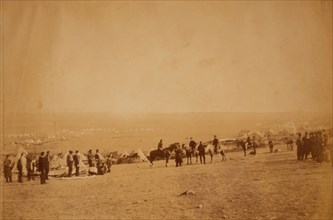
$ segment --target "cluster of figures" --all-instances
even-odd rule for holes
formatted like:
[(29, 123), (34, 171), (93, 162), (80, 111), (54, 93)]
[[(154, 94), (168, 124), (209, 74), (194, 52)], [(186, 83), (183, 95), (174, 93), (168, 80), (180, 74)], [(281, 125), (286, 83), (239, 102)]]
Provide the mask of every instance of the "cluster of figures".
[(112, 160), (112, 153), (111, 155), (110, 153), (104, 163), (104, 159), (102, 155), (100, 154), (98, 149), (97, 149), (95, 154), (93, 154), (91, 148), (88, 152), (87, 157), (88, 161), (89, 171), (88, 170), (89, 175), (103, 175), (108, 172), (111, 172)]
[[(25, 153), (21, 153), (21, 155), (15, 164), (10, 158), (10, 155), (6, 155), (4, 162), (4, 175), (7, 182), (12, 182), (12, 175), (13, 169), (17, 170), (18, 174), (18, 182), (23, 183), (23, 175), (26, 171), (28, 180), (35, 180), (35, 176), (38, 176), (37, 172), (41, 173), (40, 174), (40, 184), (46, 184), (46, 180), (49, 180), (50, 162), (51, 160), (50, 151), (45, 152), (42, 152), (36, 161), (33, 156)], [(88, 174), (91, 175), (102, 175), (108, 172), (111, 172), (112, 159), (112, 154), (109, 154), (106, 160), (103, 157), (99, 152), (99, 150), (96, 150), (96, 155), (92, 154), (92, 150), (89, 150), (87, 157), (88, 157), (88, 163), (89, 167)], [(73, 169), (75, 169), (75, 176), (80, 176), (80, 167), (82, 164), (81, 155), (77, 149), (74, 154), (74, 152), (70, 150), (66, 157), (66, 165), (68, 169), (67, 177), (72, 177)]]
[(296, 141), (297, 151), (297, 159), (299, 160), (308, 159), (308, 157), (311, 153), (311, 158), (319, 162), (326, 161), (330, 160), (329, 156), (328, 141), (328, 134), (324, 131), (326, 130), (323, 130), (319, 131), (312, 132), (308, 133), (306, 131), (302, 137), (302, 133), (298, 133), (298, 137)]
[(28, 181), (33, 180), (35, 180), (35, 176), (37, 176), (36, 171), (40, 171), (40, 178), (41, 184), (45, 184), (48, 179), (49, 170), (50, 166), (50, 155), (48, 150), (45, 155), (45, 152), (41, 152), (41, 153), (37, 161), (36, 161), (32, 155), (24, 153), (21, 153), (20, 157), (15, 164), (16, 167), (13, 166), (13, 162), (10, 159), (10, 155), (6, 155), (6, 157), (4, 163), (4, 175), (7, 183), (8, 182), (12, 182), (12, 171), (15, 167), (16, 168), (18, 172), (18, 182), (21, 183), (23, 182), (23, 174), (25, 170), (27, 173), (27, 177)]
[[(175, 157), (176, 167), (180, 167), (182, 164), (184, 155), (186, 155), (187, 165), (192, 164), (192, 157), (196, 157), (196, 162), (197, 164), (200, 158), (200, 164), (206, 164), (206, 151), (207, 145), (202, 143), (202, 141), (200, 141), (199, 145), (194, 141), (192, 136), (188, 145), (176, 143), (172, 144), (168, 148), (163, 148), (163, 140), (161, 139), (158, 144), (157, 149), (150, 152), (149, 159), (152, 165), (156, 157), (165, 157), (166, 161), (166, 166), (168, 166), (170, 156), (173, 151), (175, 151)], [(212, 140), (213, 149), (209, 148), (207, 149), (211, 159), (210, 161), (212, 164), (214, 154), (221, 154), (222, 158), (222, 162), (226, 160), (226, 156), (223, 149), (222, 149), (215, 134), (213, 141)]]

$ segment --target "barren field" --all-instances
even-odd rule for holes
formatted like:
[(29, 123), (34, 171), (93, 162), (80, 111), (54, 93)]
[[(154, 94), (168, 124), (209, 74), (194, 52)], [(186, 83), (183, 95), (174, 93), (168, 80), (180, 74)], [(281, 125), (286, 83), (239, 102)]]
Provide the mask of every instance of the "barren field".
[[(221, 156), (214, 157), (213, 163), (188, 165), (185, 164), (181, 167), (175, 167), (174, 161), (170, 161), (170, 167), (164, 167), (163, 161), (158, 161), (152, 169), (147, 163), (117, 165), (113, 166), (110, 174), (82, 179), (50, 179), (46, 185), (39, 185), (39, 179), (29, 183), (25, 178), (23, 184), (1, 182), (4, 195), (4, 206), (3, 219), (222, 219), (332, 219), (332, 167), (330, 163), (318, 163), (311, 160), (296, 161), (296, 151), (286, 152), (283, 146), (278, 146), (284, 151), (277, 153), (267, 153), (267, 148), (259, 149), (257, 156), (242, 157), (241, 151), (227, 154), (227, 162), (221, 162)], [(188, 190), (194, 191), (195, 195), (179, 195)]]

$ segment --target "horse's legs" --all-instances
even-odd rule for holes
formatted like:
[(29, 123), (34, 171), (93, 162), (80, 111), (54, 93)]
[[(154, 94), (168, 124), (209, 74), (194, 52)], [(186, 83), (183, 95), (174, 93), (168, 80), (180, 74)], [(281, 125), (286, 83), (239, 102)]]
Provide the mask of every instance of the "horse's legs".
[(168, 165), (169, 157), (166, 157), (166, 167), (168, 167)]

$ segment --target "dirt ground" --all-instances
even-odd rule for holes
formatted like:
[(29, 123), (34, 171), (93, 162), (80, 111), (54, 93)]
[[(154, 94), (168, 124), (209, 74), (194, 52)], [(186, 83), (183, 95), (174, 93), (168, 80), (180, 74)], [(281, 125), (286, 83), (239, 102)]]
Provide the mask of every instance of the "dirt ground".
[[(38, 180), (28, 182), (25, 178), (22, 184), (16, 182), (6, 183), (2, 180), (1, 187), (3, 191), (3, 219), (332, 219), (332, 167), (330, 163), (318, 163), (311, 160), (296, 161), (296, 151), (288, 152), (281, 146), (283, 152), (269, 154), (267, 148), (259, 149), (257, 155), (244, 158), (241, 152), (227, 153), (227, 162), (221, 162), (221, 156), (214, 157), (213, 163), (188, 165), (185, 164), (181, 167), (175, 167), (174, 161), (170, 161), (170, 167), (164, 167), (163, 161), (158, 161), (152, 169), (147, 163), (117, 165), (112, 167), (112, 172), (106, 175), (83, 179), (76, 179), (62, 180), (53, 178), (45, 185), (40, 185)], [(190, 190), (195, 191), (195, 195), (179, 195), (184, 192)]]

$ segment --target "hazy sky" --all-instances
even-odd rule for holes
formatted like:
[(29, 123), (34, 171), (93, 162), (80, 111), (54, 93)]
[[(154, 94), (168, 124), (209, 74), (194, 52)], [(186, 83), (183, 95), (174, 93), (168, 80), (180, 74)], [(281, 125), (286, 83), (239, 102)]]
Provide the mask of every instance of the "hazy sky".
[(5, 111), (92, 112), (96, 111), (111, 112), (186, 112), (231, 111), (271, 112), (280, 111), (332, 111), (332, 1), (300, 2), (273, 1), (209, 2), (133, 2), (77, 1), (45, 2), (4, 1), (2, 5), (3, 57), (4, 61)]

